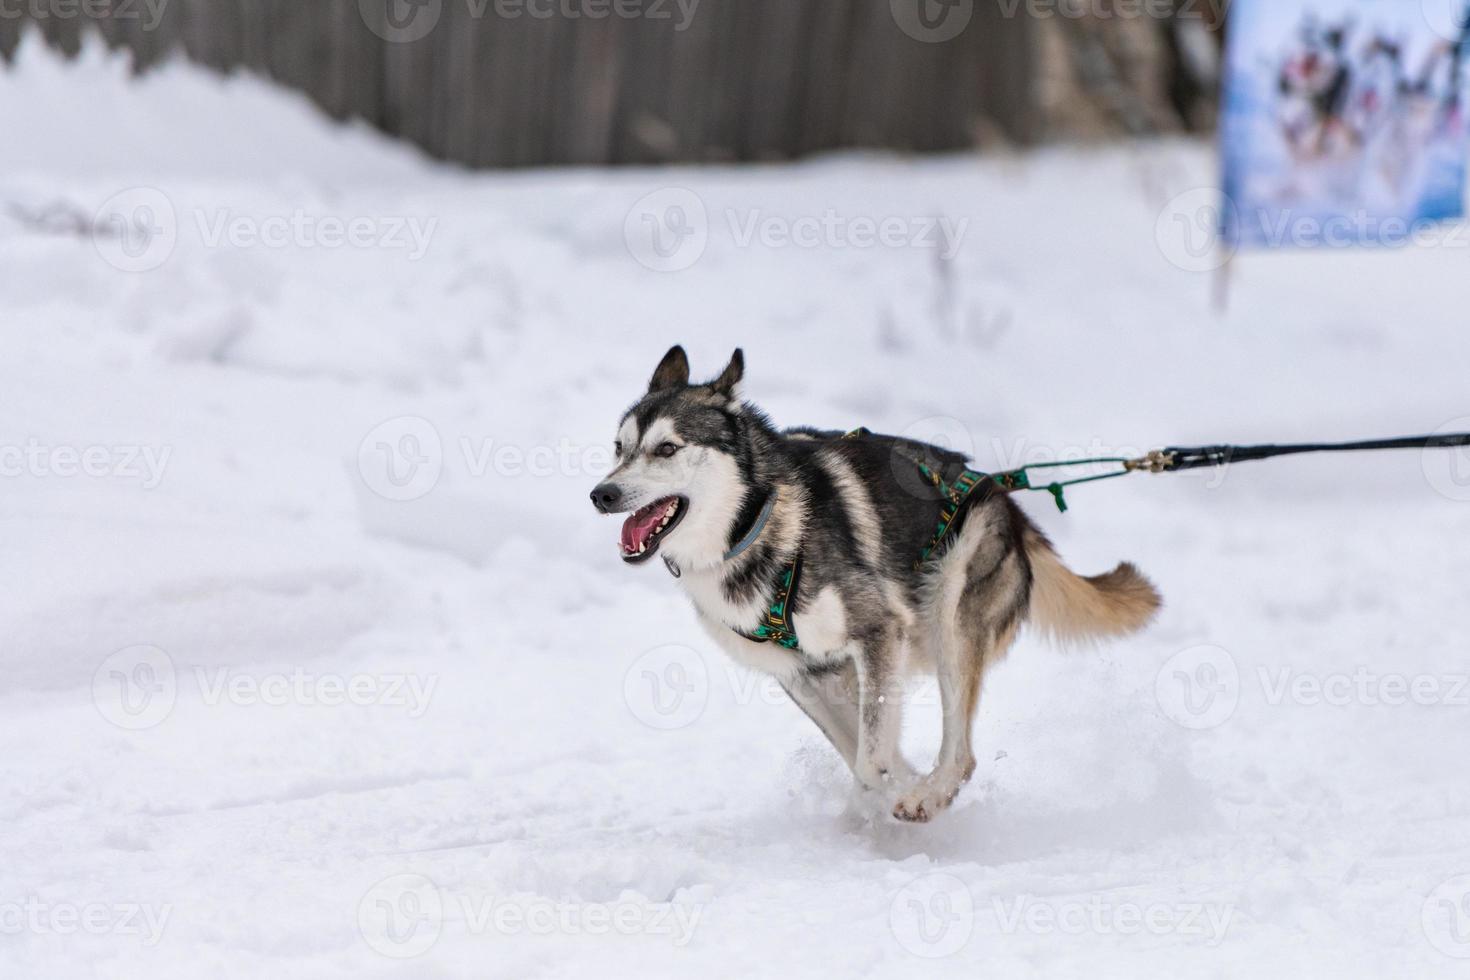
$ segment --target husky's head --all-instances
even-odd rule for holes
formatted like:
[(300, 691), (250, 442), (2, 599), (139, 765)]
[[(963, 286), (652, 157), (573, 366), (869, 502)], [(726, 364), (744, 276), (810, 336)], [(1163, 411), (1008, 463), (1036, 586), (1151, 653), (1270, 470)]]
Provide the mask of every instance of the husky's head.
[(716, 564), (727, 549), (730, 530), (752, 490), (740, 461), (749, 455), (744, 438), (747, 408), (740, 401), (736, 388), (743, 376), (743, 353), (738, 349), (717, 379), (702, 385), (689, 384), (689, 363), (683, 348), (676, 345), (665, 355), (652, 376), (647, 393), (623, 416), (615, 439), (615, 468), (591, 493), (592, 502), (600, 513), (630, 513), (623, 524), (619, 545), (621, 558), (628, 563), (644, 563), (662, 548), (666, 557), (686, 568)]

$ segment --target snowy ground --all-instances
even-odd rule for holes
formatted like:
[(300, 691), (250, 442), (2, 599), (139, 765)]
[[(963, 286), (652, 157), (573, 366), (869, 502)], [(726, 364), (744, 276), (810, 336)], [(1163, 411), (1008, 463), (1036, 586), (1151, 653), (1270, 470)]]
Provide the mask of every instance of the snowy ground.
[[(65, 69), (32, 48), (0, 83), (0, 668), (0, 975), (12, 977), (907, 976), (1455, 976), (1470, 955), (1469, 651), (1465, 631), (1470, 459), (1415, 454), (1254, 464), (1211, 476), (1142, 478), (1075, 491), (1069, 515), (1028, 500), (1073, 566), (1092, 572), (1134, 558), (1160, 583), (1169, 607), (1147, 635), (1096, 651), (1060, 654), (1026, 638), (987, 685), (977, 735), (982, 767), (951, 813), (931, 826), (894, 826), (854, 799), (837, 757), (779, 692), (722, 660), (661, 568), (625, 569), (615, 556), (617, 528), (586, 504), (622, 410), (672, 341), (712, 373), (737, 343), (747, 350), (749, 393), (781, 422), (905, 431), (966, 445), (983, 467), (1189, 442), (1344, 437), (1469, 427), (1466, 250), (1242, 259), (1228, 316), (1213, 316), (1197, 256), (1155, 238), (1168, 201), (1211, 182), (1207, 149), (1191, 145), (916, 163), (856, 157), (781, 168), (470, 175), (429, 164), (367, 132), (330, 127), (294, 96), (175, 68), (134, 86), (95, 51)], [(938, 744), (933, 690), (917, 688), (905, 741), (923, 762)], [(939, 214), (964, 233), (947, 261), (923, 227)], [(888, 218), (894, 242), (859, 248), (863, 221)], [(663, 220), (669, 255), (650, 252), (644, 214)], [(114, 214), (164, 231), (148, 239), (108, 221)]]

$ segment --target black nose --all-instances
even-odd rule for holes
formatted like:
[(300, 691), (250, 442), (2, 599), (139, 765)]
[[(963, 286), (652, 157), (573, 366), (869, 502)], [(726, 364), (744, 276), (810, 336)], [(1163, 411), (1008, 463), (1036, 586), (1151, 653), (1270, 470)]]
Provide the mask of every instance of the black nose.
[(612, 483), (603, 483), (594, 488), (590, 495), (593, 503), (599, 512), (606, 514), (618, 503), (622, 495), (620, 487)]

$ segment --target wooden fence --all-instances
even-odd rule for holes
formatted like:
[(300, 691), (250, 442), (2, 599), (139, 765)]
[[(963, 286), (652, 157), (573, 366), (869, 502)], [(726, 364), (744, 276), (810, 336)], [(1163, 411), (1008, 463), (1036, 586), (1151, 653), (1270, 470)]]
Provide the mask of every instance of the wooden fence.
[[(132, 50), (140, 71), (175, 51), (222, 71), (250, 69), (305, 92), (336, 118), (357, 117), (421, 145), (434, 156), (478, 167), (778, 159), (843, 147), (885, 147), (910, 152), (969, 147), (993, 138), (1029, 143), (1037, 135), (1035, 19), (1003, 14), (1009, 5), (984, 0), (453, 0), (9, 0), (12, 9), (91, 10), (79, 16), (0, 16), (0, 52), (12, 52), (23, 20), (33, 20), (53, 45), (74, 52), (81, 30), (94, 23), (111, 45)], [(902, 5), (969, 20), (956, 36), (944, 41), (919, 40)]]

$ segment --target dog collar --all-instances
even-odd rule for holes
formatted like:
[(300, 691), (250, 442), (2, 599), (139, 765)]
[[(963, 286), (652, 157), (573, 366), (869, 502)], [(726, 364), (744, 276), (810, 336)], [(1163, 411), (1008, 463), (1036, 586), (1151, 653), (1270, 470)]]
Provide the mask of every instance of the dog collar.
[[(753, 524), (737, 544), (723, 555), (723, 561), (733, 560), (751, 547), (759, 537), (772, 514), (777, 494), (773, 489), (768, 496)], [(682, 573), (678, 565), (665, 554), (663, 560), (672, 577), (679, 578)]]
[[(759, 537), (770, 517), (776, 501), (777, 493), (773, 488), (751, 527), (735, 546), (722, 557), (726, 561), (733, 560), (752, 546)], [(865, 428), (858, 428), (846, 434), (844, 439), (851, 439), (869, 436), (871, 432)]]
[(723, 556), (723, 560), (730, 561), (742, 554), (752, 546), (759, 537), (771, 516), (777, 495), (773, 489), (769, 494), (754, 522), (750, 528), (734, 547)]

